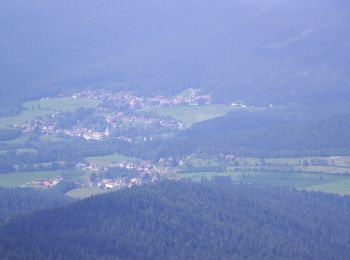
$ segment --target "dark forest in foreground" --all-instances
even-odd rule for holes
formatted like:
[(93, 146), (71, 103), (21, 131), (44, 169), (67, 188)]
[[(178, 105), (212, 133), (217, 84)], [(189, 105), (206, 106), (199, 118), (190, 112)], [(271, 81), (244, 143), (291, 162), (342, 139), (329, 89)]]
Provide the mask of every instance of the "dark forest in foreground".
[(32, 216), (15, 220), (0, 229), (0, 258), (21, 259), (43, 259), (47, 258), (78, 259), (189, 259), (313, 259), (347, 259), (350, 253), (350, 229), (348, 223), (350, 212), (350, 198), (324, 194), (282, 189), (244, 185), (236, 185), (218, 186), (210, 184), (176, 183), (165, 182), (155, 186), (145, 186), (95, 197), (73, 203), (63, 207), (36, 212)]

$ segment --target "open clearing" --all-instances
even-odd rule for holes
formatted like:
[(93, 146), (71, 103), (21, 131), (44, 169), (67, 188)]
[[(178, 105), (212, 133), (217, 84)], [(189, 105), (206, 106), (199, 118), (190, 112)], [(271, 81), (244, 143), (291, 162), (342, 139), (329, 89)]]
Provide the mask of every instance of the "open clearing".
[(342, 195), (350, 195), (350, 179), (342, 182), (331, 183), (318, 185), (308, 187), (309, 190), (320, 191), (332, 193), (336, 193)]
[(59, 111), (63, 112), (74, 111), (79, 108), (86, 107), (96, 107), (99, 102), (95, 100), (86, 98), (81, 98), (63, 97), (65, 98), (60, 98), (44, 99), (26, 102), (22, 105), (23, 109), (19, 115), (11, 117), (0, 118), (0, 128), (6, 128), (11, 127), (16, 124), (20, 124), (34, 119), (40, 116), (48, 115)]
[(99, 166), (107, 166), (114, 163), (119, 163), (125, 161), (134, 161), (138, 159), (130, 157), (129, 157), (118, 154), (113, 154), (113, 155), (94, 157), (89, 157), (85, 159), (91, 164), (95, 164)]
[[(267, 158), (263, 159), (259, 158), (237, 158), (233, 161), (226, 161), (225, 164), (229, 169), (234, 170), (249, 171), (262, 169), (265, 171), (279, 171), (311, 173), (336, 174), (350, 174), (350, 156), (339, 156), (337, 157), (311, 157), (289, 158)], [(220, 161), (214, 159), (210, 159), (190, 158), (189, 163), (195, 167), (219, 166), (220, 165)]]
[(16, 172), (12, 173), (0, 174), (0, 186), (5, 187), (18, 187), (26, 184), (29, 182), (40, 179), (53, 179), (62, 175), (59, 171), (44, 171), (42, 172)]
[(105, 193), (109, 191), (96, 187), (84, 187), (80, 188), (74, 189), (66, 193), (67, 196), (78, 199), (81, 199), (104, 193)]
[(177, 177), (180, 179), (184, 179), (189, 178), (195, 181), (201, 181), (202, 178), (206, 178), (210, 180), (215, 176), (231, 176), (232, 182), (249, 184), (262, 185), (284, 186), (302, 189), (335, 193), (345, 195), (350, 195), (350, 175), (338, 175), (307, 173), (270, 172), (250, 172), (228, 171), (226, 172), (207, 172), (185, 173), (177, 173)]
[(185, 105), (169, 107), (162, 107), (154, 109), (144, 110), (147, 111), (153, 112), (159, 115), (173, 118), (183, 123), (185, 127), (190, 127), (192, 124), (203, 121), (208, 120), (225, 115), (228, 112), (234, 109), (232, 106), (226, 105), (212, 104), (214, 105), (199, 105), (195, 106)]
[(57, 142), (61, 142), (67, 140), (66, 138), (60, 137), (56, 135), (41, 135), (40, 137), (40, 141), (45, 142), (53, 142), (51, 143)]

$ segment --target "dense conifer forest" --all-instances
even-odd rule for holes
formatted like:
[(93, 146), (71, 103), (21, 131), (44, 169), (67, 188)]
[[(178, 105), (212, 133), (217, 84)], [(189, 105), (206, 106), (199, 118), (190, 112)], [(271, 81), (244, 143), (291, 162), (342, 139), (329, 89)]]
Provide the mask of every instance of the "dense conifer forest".
[(39, 210), (61, 206), (72, 200), (57, 191), (48, 191), (28, 189), (18, 188), (0, 188), (0, 226), (5, 223), (10, 221), (16, 217), (23, 215), (27, 215), (37, 210)]
[(73, 203), (66, 206), (37, 212), (29, 217), (17, 219), (0, 228), (0, 258), (5, 259), (222, 259), (348, 259), (350, 252), (350, 229), (348, 223), (350, 212), (350, 198), (346, 197), (285, 189), (244, 185), (224, 185), (164, 182), (158, 185), (144, 186), (94, 197)]

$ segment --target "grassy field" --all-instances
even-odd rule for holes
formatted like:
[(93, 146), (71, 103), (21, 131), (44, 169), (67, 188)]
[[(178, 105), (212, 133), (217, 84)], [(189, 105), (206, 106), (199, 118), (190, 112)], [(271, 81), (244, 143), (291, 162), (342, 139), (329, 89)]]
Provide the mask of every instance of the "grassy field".
[(185, 127), (190, 127), (194, 123), (207, 120), (224, 115), (228, 112), (234, 109), (232, 106), (226, 105), (217, 105), (208, 105), (192, 106), (186, 105), (170, 107), (163, 107), (151, 110), (147, 110), (155, 113), (161, 116), (168, 116), (177, 120), (183, 123)]
[(80, 199), (81, 199), (104, 193), (108, 192), (109, 191), (96, 187), (84, 187), (80, 188), (74, 189), (65, 194), (73, 198)]
[(22, 149), (17, 149), (17, 154), (26, 153), (37, 153), (37, 150), (32, 148), (20, 148)]
[[(326, 166), (346, 167), (350, 167), (350, 156), (339, 156), (335, 157), (307, 157), (285, 158), (268, 158), (264, 159), (264, 160), (266, 164), (277, 165), (294, 165), (294, 166), (307, 164), (310, 165), (314, 163), (322, 163)], [(263, 160), (256, 158), (238, 158), (237, 161), (240, 162), (246, 163), (252, 165), (258, 163), (259, 163)]]
[(24, 107), (22, 111), (19, 115), (11, 117), (0, 118), (0, 128), (6, 128), (11, 127), (15, 124), (20, 124), (30, 120), (32, 120), (39, 116), (42, 116), (54, 113), (60, 111), (65, 112), (70, 111), (74, 111), (79, 108), (84, 107), (94, 107), (98, 105), (98, 101), (86, 98), (79, 98), (65, 97), (63, 98), (44, 99), (33, 101), (25, 102), (22, 107)]
[(59, 142), (67, 140), (67, 139), (59, 137), (55, 135), (41, 135), (40, 137), (40, 141), (47, 142)]
[(138, 159), (130, 157), (129, 157), (118, 154), (114, 154), (112, 155), (95, 157), (91, 157), (85, 158), (90, 164), (95, 164), (101, 166), (107, 166), (113, 163), (119, 163), (123, 161), (134, 161)]
[[(21, 149), (16, 149), (16, 151), (17, 155), (25, 153), (35, 153), (36, 155), (37, 151), (37, 150), (30, 148), (19, 148)], [(7, 150), (0, 150), (0, 155), (3, 154), (4, 154), (9, 151)]]
[(330, 183), (326, 184), (322, 184), (308, 187), (309, 190), (320, 191), (332, 193), (336, 193), (342, 195), (350, 195), (350, 179), (340, 182)]
[[(314, 157), (292, 158), (267, 158), (263, 159), (257, 158), (237, 158), (233, 161), (226, 161), (222, 159), (221, 162), (225, 164), (229, 169), (244, 170), (248, 171), (253, 169), (257, 170), (263, 168), (267, 171), (289, 171), (311, 173), (338, 174), (350, 174), (350, 156), (340, 156), (338, 157)], [(195, 167), (220, 165), (220, 161), (214, 159), (192, 158), (187, 161)]]
[(40, 179), (53, 179), (57, 177), (61, 176), (61, 173), (57, 171), (44, 171), (42, 172), (19, 172), (21, 173), (16, 172), (14, 173), (0, 174), (0, 186), (5, 187), (18, 187), (24, 185), (29, 182)]
[(336, 193), (346, 195), (350, 195), (350, 176), (346, 175), (312, 174), (314, 173), (298, 173), (276, 172), (219, 172), (221, 173), (213, 172), (200, 172), (198, 173), (182, 173), (177, 175), (178, 179), (190, 178), (195, 181), (201, 181), (201, 178), (204, 177), (211, 181), (213, 176), (231, 176), (232, 181), (238, 183), (244, 183), (260, 185), (285, 186), (294, 188)]
[[(12, 145), (20, 145), (25, 144), (28, 140), (28, 136), (23, 135), (23, 136), (20, 137), (16, 139), (9, 141), (2, 142), (5, 144)], [(1, 129), (1, 125), (0, 127)]]

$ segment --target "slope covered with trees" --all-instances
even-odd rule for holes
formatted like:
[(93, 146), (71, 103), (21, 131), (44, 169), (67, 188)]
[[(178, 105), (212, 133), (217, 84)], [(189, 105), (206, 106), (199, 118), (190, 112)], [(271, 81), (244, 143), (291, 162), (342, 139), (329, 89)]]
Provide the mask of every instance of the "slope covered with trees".
[(0, 257), (15, 259), (43, 259), (47, 258), (78, 259), (225, 259), (347, 259), (350, 253), (350, 232), (348, 221), (350, 214), (350, 198), (346, 197), (265, 187), (256, 187), (247, 185), (219, 186), (208, 184), (178, 183), (162, 183), (155, 186), (144, 186), (99, 196), (77, 202), (68, 206), (39, 212), (29, 217), (19, 219), (0, 229)]
[(242, 156), (275, 157), (321, 156), (344, 155), (350, 154), (350, 141), (349, 136), (350, 120), (350, 116), (345, 113), (332, 114), (322, 111), (305, 111), (301, 109), (296, 110), (292, 109), (276, 109), (276, 110), (252, 112), (245, 111), (232, 113), (226, 116), (195, 124), (192, 127), (181, 133), (167, 144), (160, 144), (159, 151), (173, 147), (175, 151), (182, 151), (186, 154), (197, 153), (207, 154), (228, 153), (236, 154)]
[(41, 210), (61, 206), (69, 202), (70, 200), (69, 198), (58, 192), (50, 191), (28, 189), (18, 188), (4, 188), (0, 187), (0, 226), (7, 222), (8, 222), (19, 216), (27, 215), (37, 210)]

